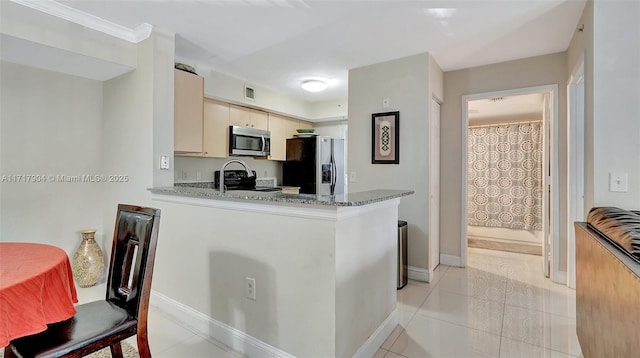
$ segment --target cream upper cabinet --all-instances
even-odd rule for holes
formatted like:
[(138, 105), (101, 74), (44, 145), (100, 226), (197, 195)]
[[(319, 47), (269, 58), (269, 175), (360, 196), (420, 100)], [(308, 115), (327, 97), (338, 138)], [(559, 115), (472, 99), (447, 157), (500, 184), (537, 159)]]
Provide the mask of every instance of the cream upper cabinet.
[(296, 129), (304, 129), (313, 128), (313, 126), (311, 122), (300, 120), (298, 120), (298, 127), (297, 125)]
[(269, 113), (269, 130), (271, 133), (271, 155), (269, 156), (269, 160), (286, 161), (286, 139), (292, 137), (297, 134), (296, 129), (305, 128), (313, 128), (310, 122), (303, 121), (271, 113)]
[(198, 153), (175, 153), (176, 156), (197, 157), (224, 158), (228, 157), (229, 129), (230, 108), (228, 103), (206, 98), (204, 98), (203, 133), (203, 151)]
[(261, 111), (244, 107), (234, 105), (230, 105), (230, 125), (249, 127), (266, 130), (268, 129), (268, 113)]
[(223, 158), (228, 157), (229, 139), (230, 111), (230, 104), (206, 98), (204, 101), (204, 132), (203, 157), (214, 157)]
[(203, 108), (204, 82), (202, 77), (183, 71), (174, 69), (174, 151), (179, 152), (203, 152)]
[(291, 128), (290, 120), (287, 118), (273, 113), (269, 113), (268, 127), (271, 135), (270, 140), (271, 148), (270, 146), (271, 153), (268, 159), (273, 160), (282, 161), (286, 160), (286, 138), (288, 138)]

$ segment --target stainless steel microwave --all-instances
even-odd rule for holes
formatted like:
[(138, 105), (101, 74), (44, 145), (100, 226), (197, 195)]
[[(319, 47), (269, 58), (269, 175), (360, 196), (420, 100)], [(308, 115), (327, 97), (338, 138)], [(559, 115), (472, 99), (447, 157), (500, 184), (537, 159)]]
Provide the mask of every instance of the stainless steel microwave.
[(270, 155), (270, 132), (264, 130), (247, 127), (235, 126), (229, 126), (229, 155), (248, 156), (260, 156), (262, 157)]

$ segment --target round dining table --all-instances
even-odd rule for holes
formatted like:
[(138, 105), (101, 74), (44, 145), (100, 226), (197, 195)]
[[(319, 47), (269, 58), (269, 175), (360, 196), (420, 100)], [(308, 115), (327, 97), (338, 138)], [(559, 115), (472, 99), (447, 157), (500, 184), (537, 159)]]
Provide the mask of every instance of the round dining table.
[(33, 243), (0, 242), (0, 347), (5, 347), (13, 339), (37, 333), (46, 330), (48, 324), (63, 321), (72, 317), (76, 312), (74, 305), (78, 301), (69, 259), (65, 251), (52, 245)]

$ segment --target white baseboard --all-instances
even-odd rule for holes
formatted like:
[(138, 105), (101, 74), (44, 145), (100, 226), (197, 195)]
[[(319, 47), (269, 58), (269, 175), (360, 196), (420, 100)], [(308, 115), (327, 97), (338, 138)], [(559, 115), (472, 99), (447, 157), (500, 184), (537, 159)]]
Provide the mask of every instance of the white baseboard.
[(440, 254), (440, 264), (445, 264), (443, 265), (462, 267), (461, 262), (461, 257), (457, 256), (450, 255), (444, 254)]
[(353, 356), (355, 358), (369, 358), (374, 356), (377, 351), (382, 345), (398, 324), (399, 321), (398, 310), (394, 309), (391, 313), (366, 341), (356, 352)]
[(408, 278), (413, 280), (425, 282), (430, 282), (430, 274), (429, 270), (421, 268), (410, 266), (408, 266)]
[[(202, 334), (210, 337), (250, 357), (278, 357), (293, 358), (293, 356), (283, 351), (234, 328), (210, 317), (162, 294), (152, 290), (151, 297), (151, 304), (178, 321), (195, 330)], [(385, 341), (383, 339), (379, 346)]]

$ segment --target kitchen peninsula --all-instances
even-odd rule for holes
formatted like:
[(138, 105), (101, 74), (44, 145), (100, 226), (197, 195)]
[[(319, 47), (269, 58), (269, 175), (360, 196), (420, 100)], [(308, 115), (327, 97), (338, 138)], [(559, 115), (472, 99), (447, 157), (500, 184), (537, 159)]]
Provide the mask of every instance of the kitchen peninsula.
[[(158, 265), (155, 275), (168, 275), (174, 284), (169, 287), (154, 284), (156, 303), (201, 331), (250, 356), (344, 357), (373, 355), (397, 324), (396, 299), (397, 231), (398, 207), (401, 197), (414, 194), (407, 190), (376, 190), (333, 196), (324, 196), (247, 191), (228, 191), (224, 193), (208, 188), (176, 186), (150, 189), (153, 199), (163, 211), (162, 242), (158, 247), (159, 254), (174, 260), (175, 265)], [(252, 289), (247, 285), (255, 280)]]

